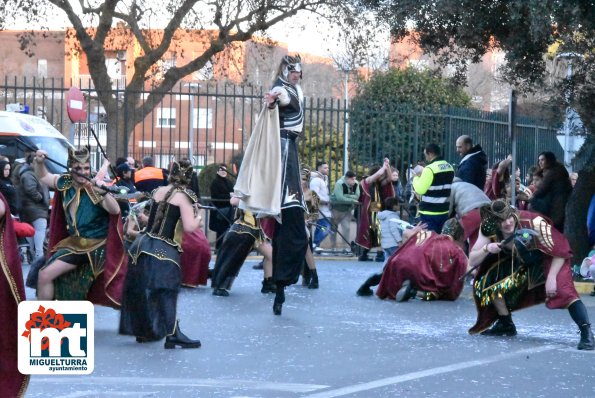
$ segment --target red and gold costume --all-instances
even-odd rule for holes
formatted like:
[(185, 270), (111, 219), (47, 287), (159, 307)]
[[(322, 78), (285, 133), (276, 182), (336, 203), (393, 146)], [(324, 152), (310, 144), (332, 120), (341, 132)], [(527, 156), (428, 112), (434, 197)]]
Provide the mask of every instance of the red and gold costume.
[(211, 258), (211, 251), (209, 243), (203, 231), (199, 228), (191, 232), (184, 232), (181, 245), (183, 251), (181, 255), (180, 261), (182, 277), (182, 285), (188, 287), (196, 287), (199, 285), (206, 285), (208, 277), (209, 265)]
[(369, 249), (380, 246), (380, 230), (379, 223), (377, 219), (377, 214), (381, 209), (383, 201), (387, 198), (395, 196), (393, 184), (382, 185), (378, 182), (368, 183), (365, 178), (361, 183), (361, 192), (359, 200), (361, 204), (359, 215), (359, 219), (357, 233), (355, 242), (364, 248)]
[(4, 203), (6, 214), (0, 221), (0, 269), (0, 300), (2, 307), (0, 314), (0, 324), (2, 328), (0, 342), (0, 391), (4, 397), (20, 397), (24, 395), (30, 377), (22, 374), (18, 370), (18, 332), (17, 328), (18, 310), (18, 304), (25, 299), (25, 291), (19, 253), (13, 223), (9, 211), (9, 205), (1, 193), (0, 198)]
[(433, 293), (434, 297), (441, 300), (456, 300), (463, 289), (463, 281), (459, 279), (465, 273), (468, 260), (462, 248), (456, 244), (450, 236), (445, 235), (426, 230), (422, 230), (405, 242), (401, 248), (390, 257), (384, 269), (381, 280), (376, 293), (377, 297), (395, 299), (397, 293), (405, 280), (409, 280), (412, 286), (421, 291)]
[[(478, 314), (476, 324), (468, 331), (471, 335), (488, 329), (499, 317), (492, 302), (496, 298), (503, 297), (510, 311), (515, 311), (545, 302), (548, 309), (560, 309), (567, 308), (580, 298), (574, 286), (570, 264), (572, 253), (567, 239), (550, 224), (549, 220), (538, 214), (521, 210), (518, 214), (517, 228), (530, 229), (538, 234), (532, 238), (532, 245), (529, 249), (531, 256), (521, 256), (516, 246), (509, 250), (503, 249), (500, 253), (488, 255), (479, 266), (474, 282), (474, 298)], [(557, 294), (551, 298), (546, 298), (545, 283), (554, 257), (564, 258), (564, 263), (557, 276)], [(489, 233), (484, 221), (482, 225), (482, 233), (494, 242), (499, 241), (503, 238), (495, 233)]]

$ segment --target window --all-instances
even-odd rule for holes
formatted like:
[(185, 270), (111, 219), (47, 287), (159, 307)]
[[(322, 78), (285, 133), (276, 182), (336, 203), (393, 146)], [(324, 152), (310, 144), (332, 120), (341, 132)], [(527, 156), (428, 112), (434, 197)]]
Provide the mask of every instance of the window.
[[(212, 61), (207, 61), (203, 67), (200, 70), (196, 71), (192, 74), (193, 80), (201, 81), (210, 80), (214, 78), (214, 67)], [(194, 59), (203, 54), (193, 51), (192, 55)]]
[(193, 109), (193, 128), (196, 129), (200, 128), (203, 129), (212, 128), (212, 109), (208, 108)]
[(47, 72), (47, 60), (45, 59), (39, 59), (38, 61), (37, 70), (37, 74), (39, 78), (47, 78), (48, 73)]
[(157, 127), (176, 127), (176, 108), (157, 108)]

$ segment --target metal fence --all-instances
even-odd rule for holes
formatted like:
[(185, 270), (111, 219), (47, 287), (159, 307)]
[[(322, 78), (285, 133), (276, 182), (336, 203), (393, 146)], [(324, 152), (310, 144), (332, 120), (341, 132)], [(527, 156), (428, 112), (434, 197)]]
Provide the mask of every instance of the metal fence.
[[(344, 100), (334, 99), (306, 98), (305, 138), (300, 145), (303, 163), (313, 168), (317, 160), (328, 161), (331, 172), (331, 182), (336, 181), (346, 169), (356, 170), (362, 176), (373, 163), (380, 163), (385, 155), (389, 155), (403, 177), (408, 166), (422, 159), (423, 147), (430, 142), (437, 142), (443, 149), (446, 160), (457, 164), (459, 157), (455, 150), (455, 139), (462, 134), (470, 135), (487, 153), (490, 165), (505, 158), (511, 151), (511, 142), (508, 132), (507, 115), (474, 110), (445, 108), (438, 111), (421, 111), (401, 104), (385, 110), (346, 108)], [(147, 155), (153, 155), (158, 166), (165, 167), (173, 157), (191, 156), (199, 168), (212, 163), (230, 163), (241, 156), (248, 142), (251, 131), (262, 105), (262, 88), (244, 87), (221, 82), (202, 82), (200, 83), (180, 83), (130, 132), (118, 131), (117, 134), (127, 134), (128, 147), (118, 151), (123, 156), (132, 156), (138, 160)], [(77, 82), (87, 99), (88, 123), (72, 125), (67, 116), (65, 94), (70, 86), (61, 79), (6, 78), (0, 84), (0, 109), (10, 103), (28, 104), (31, 113), (45, 118), (75, 144), (96, 146), (95, 140), (89, 133), (90, 127), (96, 132), (102, 145), (106, 142), (106, 116), (90, 82)], [(556, 129), (527, 118), (519, 118), (515, 130), (517, 141), (517, 164), (523, 173), (536, 162), (538, 153), (544, 150), (553, 151), (561, 160), (563, 151), (556, 138)], [(343, 165), (345, 138), (349, 137), (348, 166)], [(118, 99), (130, 94), (117, 86), (112, 93)], [(121, 109), (131, 119), (135, 110)], [(141, 92), (140, 101), (145, 101), (150, 92)]]

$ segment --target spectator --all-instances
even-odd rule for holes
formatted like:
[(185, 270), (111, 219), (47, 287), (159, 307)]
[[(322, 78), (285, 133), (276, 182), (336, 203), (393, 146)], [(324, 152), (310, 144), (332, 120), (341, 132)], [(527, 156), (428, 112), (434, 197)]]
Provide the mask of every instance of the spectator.
[(466, 135), (461, 135), (456, 141), (456, 150), (462, 158), (458, 166), (456, 174), (462, 181), (470, 183), (476, 186), (480, 189), (483, 189), (486, 181), (487, 157), (480, 145), (473, 146), (472, 138)]
[(154, 167), (154, 162), (152, 156), (145, 156), (142, 161), (143, 167), (142, 169), (138, 170), (134, 173), (134, 182), (137, 190), (143, 192), (151, 192), (158, 187), (167, 185), (167, 178), (166, 171), (160, 168)]
[(540, 186), (533, 194), (531, 201), (532, 204), (540, 201), (544, 201), (544, 207), (542, 213), (550, 218), (555, 228), (563, 232), (566, 204), (571, 193), (572, 187), (568, 173), (566, 169), (561, 163), (557, 161), (555, 155), (551, 152), (542, 152), (538, 157), (539, 166), (543, 171), (543, 180)]
[(215, 248), (219, 250), (224, 233), (230, 226), (233, 220), (233, 208), (230, 203), (231, 195), (230, 195), (234, 190), (233, 184), (227, 177), (227, 166), (224, 164), (220, 164), (216, 175), (210, 186), (211, 196), (214, 206), (219, 210), (211, 210), (209, 221), (209, 229), (216, 232), (216, 237)]
[[(360, 190), (355, 173), (351, 171), (347, 171), (343, 177), (336, 182), (331, 197), (331, 210), (333, 222), (337, 229), (346, 239), (350, 240), (350, 231), (352, 212), (355, 204), (359, 203), (358, 199), (360, 194)], [(331, 234), (332, 247), (336, 249), (337, 234)]]
[(132, 171), (129, 166), (127, 162), (124, 162), (116, 167), (117, 179), (114, 185), (121, 187), (127, 188), (129, 193), (135, 193), (137, 190), (133, 180), (132, 179)]
[(413, 177), (418, 174), (422, 171), (424, 166), (423, 162), (418, 162), (415, 168), (411, 167), (407, 170), (407, 182), (404, 191), (404, 199), (403, 204), (407, 203), (406, 204), (407, 220), (413, 221), (417, 213), (417, 208), (419, 201), (414, 192), (412, 185)]
[(404, 189), (401, 183), (399, 174), (399, 170), (395, 168), (392, 168), (392, 182), (395, 193), (395, 197), (399, 200), (399, 204), (404, 202)]
[(444, 222), (448, 219), (449, 205), (449, 200), (454, 173), (453, 167), (441, 157), (440, 147), (433, 143), (429, 143), (424, 150), (424, 155), (428, 165), (412, 180), (413, 188), (416, 193), (421, 196), (418, 210), (419, 220), (427, 225), (428, 229), (440, 233)]
[(535, 172), (539, 170), (539, 167), (534, 165), (535, 166), (530, 166), (527, 171), (527, 173), (525, 177), (526, 178), (525, 183), (526, 186), (529, 187), (533, 184), (533, 176), (535, 173)]
[(330, 199), (328, 183), (329, 164), (323, 161), (318, 161), (316, 165), (316, 171), (311, 173), (310, 184), (310, 190), (318, 196), (319, 212), (319, 216), (313, 239), (313, 250), (316, 252), (322, 242), (330, 232), (331, 228), (331, 222), (330, 220), (332, 216), (330, 208)]
[(126, 158), (126, 163), (127, 161), (128, 165), (133, 172), (137, 169), (138, 169), (138, 165), (135, 159), (134, 158), (129, 156), (129, 157)]
[(32, 164), (34, 157), (34, 152), (26, 156), (26, 163), (18, 170), (18, 187), (22, 205), (20, 215), (21, 221), (29, 223), (35, 228), (35, 234), (32, 239), (28, 238), (29, 245), (36, 259), (44, 256), (44, 242), (48, 225), (49, 205), (49, 188), (39, 180), (34, 171)]
[(9, 208), (10, 212), (13, 216), (18, 216), (20, 208), (20, 202), (17, 195), (17, 192), (12, 182), (10, 177), (11, 173), (11, 166), (9, 162), (5, 160), (0, 160), (0, 191), (4, 196), (9, 204)]

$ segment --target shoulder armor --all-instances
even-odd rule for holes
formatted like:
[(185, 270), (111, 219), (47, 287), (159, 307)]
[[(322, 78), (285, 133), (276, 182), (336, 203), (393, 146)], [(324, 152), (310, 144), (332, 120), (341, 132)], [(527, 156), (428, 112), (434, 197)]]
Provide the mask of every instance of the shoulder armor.
[(72, 177), (70, 174), (61, 174), (56, 181), (56, 189), (59, 191), (65, 191), (71, 188), (73, 182)]
[(198, 202), (198, 197), (195, 193), (195, 192), (187, 188), (182, 189), (181, 187), (179, 190), (178, 188), (178, 192), (181, 192), (187, 195), (190, 199), (193, 204), (197, 202)]
[(541, 244), (549, 250), (553, 249), (554, 243), (552, 233), (552, 227), (550, 223), (544, 218), (540, 216), (536, 216), (531, 221), (531, 228), (538, 233), (538, 238)]
[(432, 236), (432, 231), (426, 230), (422, 230), (416, 234), (416, 246), (420, 246), (424, 244), (426, 241), (426, 240)]
[(495, 218), (491, 217), (490, 217), (485, 220), (481, 222), (480, 229), (482, 234), (486, 237), (491, 238), (495, 236), (496, 236), (498, 228), (498, 222)]

